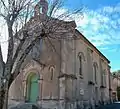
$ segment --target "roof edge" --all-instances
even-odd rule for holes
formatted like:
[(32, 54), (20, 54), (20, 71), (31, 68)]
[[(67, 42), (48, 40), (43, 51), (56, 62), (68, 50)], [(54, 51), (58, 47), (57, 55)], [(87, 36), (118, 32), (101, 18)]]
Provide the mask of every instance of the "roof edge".
[(100, 56), (101, 55), (106, 61), (107, 59), (107, 61), (110, 65), (110, 61), (97, 49), (85, 36), (80, 32), (76, 29), (74, 30), (81, 35), (94, 49), (96, 49)]

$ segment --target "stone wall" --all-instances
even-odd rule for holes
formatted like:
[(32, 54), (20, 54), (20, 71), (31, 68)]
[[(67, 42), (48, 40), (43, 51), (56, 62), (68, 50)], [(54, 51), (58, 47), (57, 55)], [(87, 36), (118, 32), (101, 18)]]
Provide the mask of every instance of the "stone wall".
[[(55, 108), (64, 109), (64, 108), (73, 109), (73, 107), (77, 107), (77, 104), (81, 105), (80, 106), (98, 103), (99, 100), (103, 100), (105, 101), (109, 100), (109, 87), (108, 64), (108, 60), (107, 60), (97, 51), (95, 47), (88, 42), (82, 35), (75, 30), (76, 24), (75, 26), (75, 22), (69, 22), (59, 21), (55, 19), (50, 19), (46, 16), (41, 15), (34, 17), (27, 23), (27, 29), (29, 29), (31, 34), (37, 26), (41, 29), (41, 22), (43, 23), (45, 18), (50, 20), (48, 23), (47, 28), (44, 32), (49, 33), (48, 28), (52, 27), (52, 25), (54, 30), (59, 23), (60, 27), (52, 34), (50, 33), (48, 38), (44, 38), (36, 43), (36, 45), (26, 59), (22, 66), (21, 72), (13, 83), (9, 91), (9, 99), (17, 102), (25, 102), (26, 100), (27, 76), (32, 72), (38, 75), (39, 91), (38, 99), (36, 102), (40, 105), (45, 108), (51, 108), (51, 109)], [(101, 76), (104, 69), (105, 71), (105, 81), (106, 79), (105, 87), (101, 89)], [(81, 53), (82, 57), (82, 75), (79, 74), (79, 61), (78, 54)], [(94, 77), (95, 75), (93, 67), (94, 62), (98, 64), (97, 73), (97, 83), (95, 83), (95, 79)], [(54, 71), (53, 77), (51, 80), (51, 75), (50, 68), (53, 67)], [(79, 39), (73, 40), (73, 39), (74, 36), (78, 38)], [(103, 92), (104, 96), (100, 94)], [(70, 38), (69, 40), (66, 38)], [(34, 36), (30, 37), (33, 38)]]

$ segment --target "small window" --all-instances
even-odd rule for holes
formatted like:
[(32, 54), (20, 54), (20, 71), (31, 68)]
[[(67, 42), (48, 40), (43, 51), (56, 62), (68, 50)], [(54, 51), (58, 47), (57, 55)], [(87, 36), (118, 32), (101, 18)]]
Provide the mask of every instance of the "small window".
[(95, 61), (93, 65), (94, 73), (94, 78), (96, 84), (97, 82), (97, 73), (98, 65)]
[(51, 72), (51, 81), (53, 78), (53, 73), (54, 71), (52, 67)]
[(54, 74), (54, 70), (55, 70), (54, 66), (52, 66), (49, 68), (50, 72), (50, 80), (53, 80)]
[(82, 59), (80, 55), (79, 58), (79, 75), (82, 75)]
[(102, 79), (103, 85), (107, 86), (106, 85), (106, 70), (103, 70)]
[(83, 61), (85, 61), (85, 57), (83, 53), (81, 52), (78, 53), (79, 65), (79, 75), (82, 76), (83, 76)]
[(97, 83), (97, 69), (95, 65), (94, 67), (94, 75), (95, 83)]

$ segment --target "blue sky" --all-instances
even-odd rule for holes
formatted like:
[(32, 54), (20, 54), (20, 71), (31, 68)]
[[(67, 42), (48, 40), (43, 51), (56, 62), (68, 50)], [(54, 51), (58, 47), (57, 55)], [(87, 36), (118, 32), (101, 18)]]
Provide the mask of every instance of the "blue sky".
[[(96, 46), (111, 62), (112, 71), (114, 71), (120, 69), (120, 0), (81, 0), (64, 0), (67, 8), (63, 9), (60, 9), (57, 14), (65, 11), (65, 9), (77, 9), (84, 6), (83, 15), (82, 17), (81, 14), (77, 13), (77, 14), (72, 16), (73, 20), (75, 20), (77, 24), (77, 26), (80, 32)], [(3, 55), (5, 60), (6, 60), (7, 46), (7, 44), (5, 47), (6, 42), (3, 42), (8, 38), (4, 37), (6, 39), (2, 39), (3, 41), (2, 45), (4, 49), (3, 50)], [(1, 26), (0, 31), (4, 33), (4, 36), (7, 36), (7, 29), (6, 29)], [(1, 36), (0, 39), (1, 41)], [(6, 46), (6, 50), (5, 48)]]
[(74, 0), (74, 3), (73, 0), (66, 0), (66, 4), (67, 8), (72, 9), (74, 8), (75, 9), (80, 7), (81, 6), (85, 7), (83, 14), (84, 17), (80, 18), (79, 15), (74, 16), (76, 22), (79, 30), (80, 31), (98, 48), (111, 62), (112, 71), (114, 71), (120, 69), (120, 1), (118, 0), (82, 0)]

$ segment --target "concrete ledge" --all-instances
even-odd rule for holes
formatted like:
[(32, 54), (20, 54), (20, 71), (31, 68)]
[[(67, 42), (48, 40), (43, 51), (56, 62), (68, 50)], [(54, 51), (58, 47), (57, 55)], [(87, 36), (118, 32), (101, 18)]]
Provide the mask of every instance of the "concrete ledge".
[(62, 74), (57, 78), (62, 78), (62, 77), (74, 79), (78, 79), (77, 78), (75, 75), (71, 74)]

